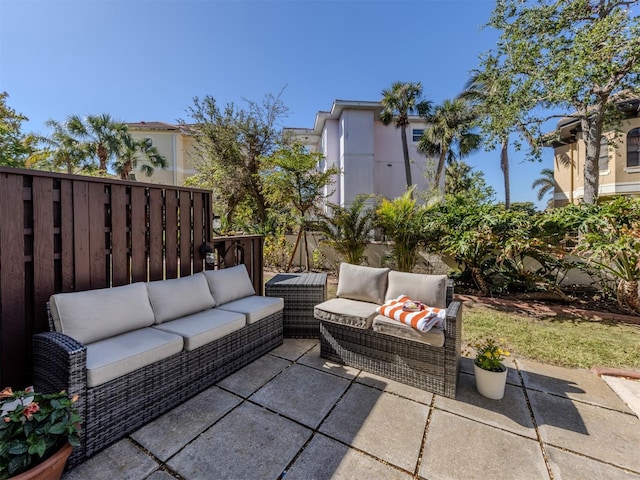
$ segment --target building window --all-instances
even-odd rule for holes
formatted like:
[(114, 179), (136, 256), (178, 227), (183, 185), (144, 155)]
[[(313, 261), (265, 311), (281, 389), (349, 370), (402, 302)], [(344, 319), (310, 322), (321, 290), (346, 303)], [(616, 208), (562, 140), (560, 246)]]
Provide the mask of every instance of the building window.
[(424, 129), (412, 129), (412, 141), (415, 142), (419, 142), (421, 139), (424, 132)]
[(599, 165), (599, 169), (600, 173), (607, 172), (609, 168), (609, 156), (608, 141), (607, 137), (603, 136), (602, 135), (600, 144)]
[(627, 167), (636, 167), (640, 166), (640, 128), (635, 128), (628, 132), (627, 137)]

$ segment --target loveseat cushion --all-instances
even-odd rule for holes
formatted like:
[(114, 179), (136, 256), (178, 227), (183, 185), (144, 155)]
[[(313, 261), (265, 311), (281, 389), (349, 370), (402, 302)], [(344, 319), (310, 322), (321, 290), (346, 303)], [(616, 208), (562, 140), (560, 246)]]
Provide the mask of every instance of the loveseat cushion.
[(88, 344), (141, 328), (151, 326), (154, 321), (154, 314), (147, 293), (147, 289), (144, 283), (139, 282), (133, 284), (116, 287), (76, 292), (55, 294), (50, 297), (50, 306), (55, 330), (65, 334), (84, 344)]
[(284, 299), (276, 297), (265, 297), (253, 295), (221, 305), (218, 309), (231, 311), (243, 314), (246, 318), (246, 323), (251, 324), (276, 313), (283, 310), (284, 306)]
[(355, 265), (341, 262), (339, 274), (339, 279), (336, 296), (340, 298), (343, 298), (379, 304), (383, 304), (385, 297), (385, 292), (387, 288), (387, 277), (389, 270), (388, 268), (377, 268)]
[(179, 278), (150, 282), (146, 284), (150, 301), (154, 312), (155, 323), (159, 324), (205, 310), (213, 308), (215, 304), (206, 279), (203, 273), (196, 274)]
[(378, 305), (374, 303), (365, 302), (343, 298), (334, 298), (319, 304), (314, 307), (314, 317), (319, 320), (323, 320), (364, 329), (368, 329), (371, 325), (373, 318), (376, 314), (376, 309)]
[(246, 268), (243, 264), (237, 266), (216, 270), (206, 270), (204, 274), (215, 302), (219, 306), (249, 296), (255, 295), (256, 293)]
[(153, 328), (179, 335), (184, 338), (184, 349), (190, 351), (223, 337), (235, 331), (243, 328), (246, 324), (245, 318), (243, 314), (231, 312), (213, 308), (171, 321), (156, 325)]
[(148, 327), (118, 335), (87, 345), (87, 387), (94, 387), (100, 385), (166, 358), (183, 350), (183, 340), (181, 336)]
[(385, 297), (385, 301), (394, 299), (402, 295), (406, 295), (413, 300), (421, 302), (431, 307), (442, 308), (446, 308), (446, 299), (447, 275), (432, 275), (390, 271), (388, 275), (388, 285)]
[(382, 315), (378, 315), (373, 318), (372, 330), (381, 333), (386, 334), (427, 344), (441, 348), (444, 344), (444, 332), (441, 328), (433, 327), (427, 332), (421, 332), (405, 324)]

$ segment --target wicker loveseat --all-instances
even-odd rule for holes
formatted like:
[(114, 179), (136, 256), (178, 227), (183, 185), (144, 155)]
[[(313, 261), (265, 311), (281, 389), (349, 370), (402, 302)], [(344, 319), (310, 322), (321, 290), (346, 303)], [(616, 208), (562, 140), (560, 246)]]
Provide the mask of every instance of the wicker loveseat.
[(49, 301), (50, 332), (33, 335), (34, 385), (41, 392), (64, 390), (79, 394), (78, 408), (83, 419), (82, 446), (75, 449), (69, 464), (76, 464), (279, 345), (283, 342), (283, 299), (257, 296), (243, 264), (231, 268), (203, 272), (182, 278), (145, 283), (141, 282), (119, 287), (53, 295)]
[[(321, 346), (321, 357), (342, 363), (438, 394), (455, 399), (461, 343), (462, 303), (453, 300), (453, 287), (445, 275), (428, 275), (398, 272), (383, 268), (373, 268), (342, 263), (340, 267), (337, 297), (315, 306), (314, 315), (320, 322)], [(376, 313), (376, 308), (386, 301), (397, 298), (402, 294), (432, 307), (446, 308), (446, 320), (443, 328), (433, 328), (425, 334), (409, 326)]]

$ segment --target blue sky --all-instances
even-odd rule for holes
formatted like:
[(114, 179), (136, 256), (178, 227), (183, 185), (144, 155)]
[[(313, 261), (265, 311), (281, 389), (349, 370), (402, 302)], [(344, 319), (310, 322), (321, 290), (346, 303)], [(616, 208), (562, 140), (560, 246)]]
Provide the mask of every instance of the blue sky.
[[(231, 101), (242, 105), (243, 98), (259, 101), (268, 93), (278, 93), (285, 87), (282, 98), (291, 112), (282, 125), (288, 127), (312, 127), (317, 110), (329, 110), (334, 99), (379, 101), (381, 91), (395, 81), (421, 81), (426, 98), (436, 103), (458, 95), (472, 70), (478, 66), (478, 55), (494, 46), (498, 32), (483, 28), (494, 7), (494, 0), (338, 0), (259, 0), (255, 1), (189, 0), (0, 0), (0, 90), (9, 93), (8, 105), (30, 118), (24, 130), (47, 133), (43, 123), (48, 119), (62, 120), (70, 114), (84, 115), (106, 113), (126, 122), (149, 121), (173, 122), (186, 117), (194, 96), (212, 95), (221, 105)], [(552, 150), (545, 151), (543, 163), (524, 162), (524, 152), (511, 152), (512, 201), (533, 201), (541, 207), (530, 185), (544, 167), (552, 167)], [(479, 153), (465, 160), (484, 173), (488, 183), (496, 189), (498, 201), (505, 199), (498, 151)]]

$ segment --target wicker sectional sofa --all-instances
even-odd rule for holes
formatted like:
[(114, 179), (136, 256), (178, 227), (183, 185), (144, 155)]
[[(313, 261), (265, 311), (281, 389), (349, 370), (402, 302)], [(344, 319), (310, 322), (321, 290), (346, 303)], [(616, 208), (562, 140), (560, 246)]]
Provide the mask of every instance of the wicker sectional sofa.
[(283, 300), (279, 298), (256, 296), (244, 264), (232, 268), (202, 272), (182, 278), (103, 289), (52, 295), (49, 304), (50, 332), (34, 335), (33, 345), (34, 365), (34, 386), (41, 391), (66, 391), (79, 394), (78, 408), (83, 419), (82, 445), (74, 450), (68, 465), (76, 464), (281, 344), (283, 340)]
[[(321, 349), (322, 357), (370, 372), (444, 396), (455, 398), (461, 345), (462, 303), (453, 300), (453, 287), (446, 275), (427, 275), (392, 271), (386, 268), (373, 268), (342, 263), (340, 267), (337, 297), (315, 306), (314, 317), (320, 321)], [(397, 321), (376, 313), (376, 308), (386, 301), (396, 298), (405, 295), (432, 307), (446, 308), (446, 318), (443, 328), (434, 328), (424, 333)]]

